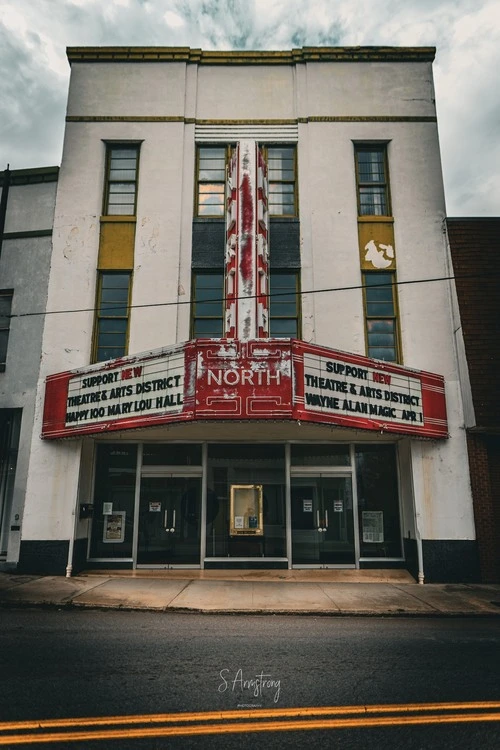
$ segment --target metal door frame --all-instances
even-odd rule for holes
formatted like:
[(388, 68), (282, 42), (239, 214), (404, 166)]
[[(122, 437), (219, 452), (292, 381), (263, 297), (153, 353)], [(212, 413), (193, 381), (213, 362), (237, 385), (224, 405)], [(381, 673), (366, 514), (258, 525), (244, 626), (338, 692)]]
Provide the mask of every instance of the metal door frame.
[[(204, 473), (202, 467), (156, 466), (142, 466), (142, 443), (138, 452), (138, 469), (136, 473), (134, 526), (133, 547), (133, 569), (159, 569), (163, 570), (182, 569), (200, 569), (202, 565), (202, 538), (203, 530), (201, 525), (204, 501), (203, 488)], [(198, 478), (200, 482), (200, 516), (199, 563), (184, 563), (171, 564), (167, 563), (151, 564), (137, 562), (139, 530), (139, 520), (141, 482), (142, 478)]]
[[(290, 526), (290, 560), (292, 569), (359, 569), (359, 532), (357, 526), (357, 495), (355, 481), (355, 472), (352, 471), (352, 467), (301, 467), (297, 466), (290, 469), (290, 504), (289, 508)], [(354, 562), (346, 564), (297, 563), (293, 564), (293, 542), (292, 538), (293, 530), (292, 526), (291, 501), (292, 482), (294, 478), (306, 478), (319, 478), (323, 477), (349, 479), (351, 483), (353, 532)]]

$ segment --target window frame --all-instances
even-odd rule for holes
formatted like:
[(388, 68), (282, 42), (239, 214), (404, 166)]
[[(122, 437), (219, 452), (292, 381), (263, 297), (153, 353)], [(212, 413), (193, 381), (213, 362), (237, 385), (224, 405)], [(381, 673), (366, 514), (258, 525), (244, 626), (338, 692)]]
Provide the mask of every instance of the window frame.
[[(195, 176), (195, 183), (194, 187), (195, 193), (194, 200), (195, 212), (195, 217), (202, 220), (207, 219), (215, 219), (224, 220), (226, 215), (227, 199), (228, 166), (232, 155), (233, 145), (230, 143), (196, 143)], [(204, 180), (200, 179), (200, 155), (201, 149), (224, 149), (224, 177), (222, 181)], [(209, 213), (200, 213), (200, 184), (223, 184), (223, 212), (211, 214)]]
[[(269, 217), (273, 219), (296, 219), (299, 213), (298, 196), (298, 174), (297, 143), (265, 143), (260, 146), (267, 166), (268, 174), (268, 207)], [(269, 151), (275, 149), (286, 149), (284, 148), (293, 150), (293, 169), (294, 175), (293, 180), (271, 180), (269, 176), (270, 169), (269, 166)], [(294, 210), (292, 214), (280, 213), (273, 213), (271, 209), (271, 185), (289, 184), (293, 185)]]
[[(388, 141), (382, 142), (354, 142), (355, 177), (356, 181), (357, 209), (359, 217), (392, 217), (392, 210), (389, 175), (388, 148)], [(383, 153), (384, 178), (384, 182), (364, 181), (360, 181), (358, 153), (379, 152)], [(386, 212), (378, 214), (374, 213), (361, 213), (361, 195), (360, 188), (364, 187), (383, 187)]]
[[(270, 338), (292, 338), (301, 339), (302, 331), (301, 300), (301, 272), (297, 269), (274, 269), (269, 272), (269, 334)], [(272, 276), (285, 275), (293, 276), (295, 280), (295, 302), (296, 316), (284, 315), (273, 315), (272, 309), (273, 301), (272, 299), (273, 295), (271, 291), (272, 287)], [(296, 335), (292, 336), (276, 334), (272, 334), (272, 324), (273, 320), (296, 320)], [(285, 294), (276, 293), (276, 302), (279, 302), (279, 297)], [(292, 295), (293, 292), (286, 292)]]
[[(105, 172), (102, 216), (136, 216), (139, 178), (140, 152), (141, 142), (135, 142), (131, 141), (119, 142), (114, 141), (112, 142), (105, 142), (106, 148)], [(136, 154), (135, 176), (135, 180), (114, 180), (110, 179), (112, 154), (113, 149), (120, 150), (128, 149), (135, 150)], [(115, 184), (129, 184), (134, 186), (134, 200), (133, 213), (109, 213), (110, 185)]]
[[(110, 359), (113, 359), (127, 355), (129, 342), (130, 320), (131, 300), (133, 275), (130, 269), (116, 269), (111, 270), (99, 270), (98, 273), (96, 293), (95, 318), (93, 335), (91, 359), (92, 363), (110, 361), (107, 359), (98, 359), (98, 350), (104, 347), (99, 346), (100, 328), (100, 324), (102, 320), (126, 320), (124, 339), (123, 353), (118, 354)], [(103, 281), (106, 276), (116, 276), (119, 275), (128, 275), (128, 290), (125, 315), (119, 315), (101, 314)], [(111, 303), (104, 303), (109, 305)]]
[[(190, 327), (190, 338), (199, 340), (214, 338), (224, 338), (225, 307), (224, 306), (225, 291), (224, 284), (224, 268), (219, 269), (192, 269), (191, 286), (191, 304)], [(221, 316), (201, 315), (196, 315), (196, 308), (197, 302), (196, 298), (197, 284), (197, 277), (202, 276), (206, 277), (211, 276), (221, 276), (220, 303)], [(200, 336), (196, 335), (196, 321), (203, 320), (220, 320), (221, 322), (221, 337), (205, 336)]]
[[(402, 364), (401, 338), (400, 331), (396, 271), (362, 271), (362, 280), (365, 334), (365, 346), (366, 356), (381, 361)], [(369, 321), (385, 321), (388, 320), (394, 321), (394, 332), (395, 343), (394, 347), (395, 356), (395, 360), (382, 360), (370, 353), (369, 334), (368, 325)], [(366, 280), (368, 276), (372, 278), (376, 278), (382, 276), (391, 276), (391, 283), (393, 315), (368, 315), (368, 308), (367, 289), (373, 287), (388, 287), (389, 285), (381, 281), (379, 285), (375, 284), (371, 285), (367, 284)]]
[(7, 325), (3, 327), (0, 326), (0, 332), (5, 332), (5, 350), (3, 354), (2, 349), (0, 345), (0, 372), (4, 372), (6, 369), (8, 353), (8, 348), (11, 328), (12, 308), (13, 299), (14, 293), (14, 289), (2, 289), (0, 292), (1, 297), (10, 299), (9, 312), (4, 316), (7, 320)]

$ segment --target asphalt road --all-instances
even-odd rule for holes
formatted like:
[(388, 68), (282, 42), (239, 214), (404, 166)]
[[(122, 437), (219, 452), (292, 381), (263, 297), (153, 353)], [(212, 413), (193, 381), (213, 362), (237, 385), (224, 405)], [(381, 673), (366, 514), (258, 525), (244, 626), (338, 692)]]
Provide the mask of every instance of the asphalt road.
[[(0, 610), (0, 671), (3, 681), (0, 705), (0, 747), (42, 747), (128, 750), (134, 748), (239, 748), (302, 748), (311, 743), (318, 747), (347, 749), (500, 748), (500, 619), (410, 619), (188, 615), (139, 612)], [(43, 719), (80, 719), (79, 723), (37, 727)], [(106, 725), (82, 723), (82, 717), (106, 717)], [(33, 725), (19, 726), (19, 722), (36, 720)], [(477, 704), (495, 701), (497, 706)]]

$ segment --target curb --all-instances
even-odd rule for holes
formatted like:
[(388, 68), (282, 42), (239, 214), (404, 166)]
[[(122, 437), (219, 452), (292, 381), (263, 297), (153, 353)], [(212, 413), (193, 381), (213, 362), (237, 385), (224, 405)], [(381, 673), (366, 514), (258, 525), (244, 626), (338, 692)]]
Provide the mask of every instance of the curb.
[(369, 617), (410, 619), (415, 618), (446, 618), (450, 619), (457, 618), (500, 618), (500, 612), (494, 612), (448, 611), (416, 612), (404, 610), (389, 610), (383, 611), (367, 610), (363, 611), (331, 610), (304, 610), (256, 609), (252, 610), (244, 609), (213, 609), (178, 607), (125, 606), (121, 604), (89, 604), (70, 601), (58, 603), (47, 601), (0, 601), (0, 609), (25, 609), (68, 610), (125, 611), (182, 614), (269, 616), (294, 616), (351, 618), (356, 617), (365, 618)]

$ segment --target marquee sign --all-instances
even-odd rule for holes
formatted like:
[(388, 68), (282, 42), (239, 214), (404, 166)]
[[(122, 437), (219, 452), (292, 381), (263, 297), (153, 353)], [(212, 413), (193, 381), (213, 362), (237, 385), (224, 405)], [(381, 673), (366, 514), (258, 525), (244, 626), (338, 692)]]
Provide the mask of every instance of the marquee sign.
[(295, 357), (295, 373), (304, 390), (297, 388), (294, 401), (298, 418), (305, 421), (326, 422), (348, 427), (433, 437), (447, 437), (447, 426), (444, 381), (441, 376), (355, 355), (298, 342), (300, 346)]
[(42, 434), (43, 438), (59, 438), (196, 420), (299, 420), (426, 437), (447, 437), (447, 427), (444, 382), (441, 376), (288, 339), (256, 339), (248, 341), (228, 340), (198, 340), (47, 377)]

